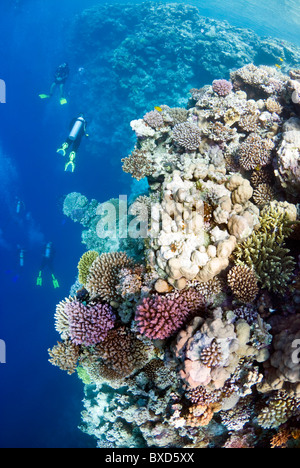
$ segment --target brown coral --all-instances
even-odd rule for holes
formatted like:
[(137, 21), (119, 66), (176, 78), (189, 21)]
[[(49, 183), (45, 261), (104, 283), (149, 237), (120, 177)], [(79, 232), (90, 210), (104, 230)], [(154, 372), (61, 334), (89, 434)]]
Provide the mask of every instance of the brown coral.
[(200, 360), (204, 365), (211, 368), (219, 365), (222, 358), (222, 351), (220, 345), (215, 341), (217, 340), (213, 340), (211, 344), (203, 349), (201, 353)]
[(239, 151), (239, 160), (240, 164), (243, 168), (247, 170), (254, 169), (259, 166), (265, 166), (271, 162), (271, 154), (270, 150), (268, 146), (268, 141), (263, 139), (256, 133), (251, 133), (240, 146)]
[(269, 184), (265, 183), (261, 183), (254, 189), (253, 194), (253, 199), (256, 205), (260, 207), (261, 207), (267, 204), (272, 201), (275, 197), (275, 193), (273, 189)]
[(92, 299), (96, 297), (99, 297), (108, 302), (117, 300), (119, 296), (117, 289), (117, 286), (119, 282), (119, 274), (123, 267), (124, 268), (132, 267), (134, 263), (132, 259), (127, 256), (125, 252), (112, 252), (108, 253), (104, 253), (97, 257), (90, 268), (89, 274), (87, 278), (86, 289), (90, 294)]
[(270, 97), (266, 100), (266, 107), (269, 112), (272, 113), (280, 114), (282, 111), (282, 106), (274, 99)]
[(257, 278), (254, 270), (246, 266), (242, 265), (235, 265), (229, 272), (227, 276), (227, 281), (234, 295), (240, 300), (245, 303), (249, 303), (253, 302), (257, 295), (259, 290), (257, 283)]
[(147, 152), (139, 149), (135, 148), (131, 154), (127, 157), (122, 159), (123, 166), (122, 166), (124, 173), (130, 173), (135, 179), (140, 180), (144, 178), (153, 174), (154, 168), (151, 162), (147, 158)]
[(70, 375), (74, 373), (76, 369), (78, 358), (79, 360), (79, 347), (75, 345), (69, 340), (64, 342), (59, 342), (51, 349), (47, 349), (50, 356), (49, 362), (53, 365), (58, 367), (62, 370), (66, 371)]
[(152, 348), (136, 338), (135, 334), (131, 332), (127, 327), (123, 326), (116, 329), (110, 330), (105, 340), (95, 346), (95, 356), (101, 359), (106, 367), (116, 373), (121, 378), (128, 376), (134, 371), (143, 367), (149, 359), (150, 352)]
[(201, 404), (195, 405), (189, 408), (189, 414), (186, 418), (186, 425), (190, 427), (200, 427), (207, 426), (213, 418), (215, 412), (219, 411), (221, 408), (221, 403), (210, 403), (212, 404), (203, 405)]

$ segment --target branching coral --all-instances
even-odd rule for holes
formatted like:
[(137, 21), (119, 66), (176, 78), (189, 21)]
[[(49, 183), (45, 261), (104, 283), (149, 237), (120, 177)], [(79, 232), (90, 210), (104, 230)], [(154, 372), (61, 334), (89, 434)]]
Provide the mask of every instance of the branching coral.
[(180, 123), (175, 125), (173, 129), (173, 140), (185, 149), (187, 150), (194, 151), (199, 147), (201, 140), (201, 132), (199, 128), (193, 123), (187, 122), (183, 122), (185, 123)]
[(89, 270), (89, 274), (87, 278), (86, 287), (92, 298), (99, 297), (106, 301), (116, 301), (118, 297), (117, 287), (119, 280), (119, 274), (122, 268), (125, 268), (133, 266), (133, 260), (128, 257), (124, 252), (112, 252), (110, 253), (105, 253), (96, 258)]
[(62, 370), (66, 371), (70, 375), (75, 373), (76, 368), (79, 357), (79, 347), (73, 344), (70, 340), (63, 342), (58, 342), (58, 344), (51, 349), (47, 350), (50, 356), (49, 362), (55, 366), (58, 366)]
[(247, 239), (238, 245), (235, 251), (235, 255), (239, 264), (245, 264), (254, 269), (263, 288), (265, 288), (278, 294), (284, 294), (288, 284), (291, 280), (295, 266), (295, 262), (284, 242), (286, 237), (290, 235), (292, 231), (292, 221), (296, 221), (296, 208), (293, 204), (273, 202), (266, 206), (262, 211), (259, 219), (260, 223), (260, 228), (256, 231)]
[(143, 299), (142, 303), (137, 306), (135, 318), (137, 322), (140, 332), (151, 339), (163, 339), (168, 338), (178, 332), (184, 323), (185, 323), (205, 304), (203, 297), (198, 294), (196, 290), (192, 288), (185, 291), (173, 293), (162, 296), (157, 294)]
[(115, 323), (115, 315), (111, 307), (107, 304), (98, 303), (85, 305), (75, 300), (76, 301), (68, 302), (65, 306), (65, 312), (68, 317), (69, 325), (69, 330), (71, 339), (74, 344), (79, 345), (91, 346), (98, 343), (106, 338), (108, 331), (114, 327)]
[(259, 289), (257, 285), (257, 279), (256, 275), (252, 269), (246, 266), (234, 266), (229, 272), (227, 276), (227, 280), (230, 287), (234, 295), (239, 298), (242, 302), (247, 303), (253, 302), (256, 297), (258, 293)]
[(94, 251), (89, 251), (84, 253), (79, 262), (78, 267), (79, 276), (78, 277), (80, 283), (84, 285), (86, 285), (87, 278), (89, 274), (89, 270), (91, 266), (95, 259), (99, 256), (98, 252)]
[(271, 154), (268, 148), (268, 141), (263, 139), (256, 133), (251, 133), (246, 139), (240, 146), (239, 151), (239, 162), (242, 167), (247, 170), (254, 169), (257, 167), (264, 166), (271, 162)]
[(286, 422), (287, 420), (298, 412), (299, 412), (300, 399), (283, 391), (278, 391), (273, 394), (270, 398), (266, 405), (260, 412), (257, 419), (260, 426), (264, 428), (275, 428)]
[(140, 180), (144, 178), (153, 174), (154, 170), (151, 162), (147, 160), (147, 155), (145, 151), (140, 150), (136, 148), (128, 157), (122, 159), (123, 167), (123, 171), (126, 173), (130, 173), (135, 179)]
[(225, 96), (229, 94), (232, 90), (232, 83), (224, 79), (219, 79), (221, 80), (214, 80), (212, 84), (213, 91), (217, 93), (220, 96)]

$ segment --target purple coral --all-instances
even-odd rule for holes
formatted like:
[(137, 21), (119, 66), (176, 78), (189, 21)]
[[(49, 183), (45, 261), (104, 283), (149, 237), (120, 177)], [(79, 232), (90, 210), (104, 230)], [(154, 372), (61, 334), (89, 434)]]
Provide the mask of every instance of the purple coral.
[(68, 315), (70, 335), (71, 339), (74, 344), (79, 345), (91, 346), (98, 343), (106, 338), (108, 331), (114, 327), (115, 321), (116, 318), (110, 305), (98, 303), (85, 305), (76, 300), (66, 304), (64, 312)]
[(143, 299), (142, 303), (137, 307), (135, 316), (140, 332), (151, 339), (166, 339), (178, 332), (185, 323), (194, 316), (201, 307), (203, 307), (205, 302), (203, 296), (199, 295), (193, 288), (180, 293), (173, 293), (162, 296), (157, 294)]
[(226, 96), (231, 92), (233, 87), (231, 82), (228, 81), (224, 79), (220, 79), (218, 80), (214, 80), (212, 84), (213, 91), (219, 95), (220, 96)]

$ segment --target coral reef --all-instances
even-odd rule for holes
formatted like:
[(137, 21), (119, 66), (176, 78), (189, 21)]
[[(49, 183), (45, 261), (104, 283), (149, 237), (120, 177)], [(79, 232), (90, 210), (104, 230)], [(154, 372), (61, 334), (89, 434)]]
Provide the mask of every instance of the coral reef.
[[(54, 316), (55, 327), (62, 341), (49, 351), (50, 363), (71, 374), (77, 371), (84, 384), (85, 395), (81, 429), (96, 438), (98, 447), (172, 447), (192, 448), (205, 447), (246, 448), (297, 446), (299, 437), (300, 394), (299, 223), (298, 143), (300, 130), (295, 112), (299, 103), (295, 101), (295, 70), (289, 77), (274, 67), (241, 63), (242, 67), (231, 72), (229, 82), (217, 73), (211, 85), (192, 89), (188, 108), (152, 105), (143, 116), (130, 122), (136, 139), (131, 155), (123, 160), (123, 170), (138, 180), (147, 177), (147, 192), (132, 195), (129, 210), (125, 212), (122, 199), (100, 204), (75, 192), (67, 196), (64, 203), (64, 213), (84, 226), (83, 240), (87, 248), (78, 265), (79, 280), (68, 297), (58, 304)], [(193, 7), (181, 7), (183, 26)], [(209, 22), (205, 34), (212, 28)], [(170, 11), (179, 11), (175, 5)]]
[[(270, 37), (260, 37), (252, 30), (235, 27), (224, 21), (220, 21), (202, 16), (201, 11), (195, 5), (156, 2), (156, 8), (149, 1), (139, 4), (124, 3), (102, 4), (86, 9), (73, 20), (68, 54), (73, 64), (74, 73), (70, 77), (70, 90), (75, 107), (81, 108), (83, 100), (89, 112), (91, 131), (87, 149), (98, 157), (103, 152), (98, 149), (113, 146), (119, 154), (125, 154), (133, 145), (128, 129), (128, 122), (139, 116), (154, 112), (154, 106), (160, 106), (164, 103), (173, 108), (186, 107), (188, 91), (213, 81), (222, 85), (224, 78), (229, 78), (229, 74), (249, 63), (262, 64), (272, 66), (278, 61), (278, 57), (285, 57), (281, 68), (286, 72), (292, 67), (298, 67), (300, 62), (300, 50), (296, 45)], [(245, 72), (239, 72), (232, 84), (227, 80), (226, 91), (233, 84), (237, 84), (237, 77), (253, 93), (261, 91), (263, 96), (272, 97), (272, 91), (276, 88), (277, 82), (268, 84), (268, 71), (252, 71), (248, 68)], [(296, 97), (300, 95), (298, 82), (294, 74), (291, 78), (291, 93)], [(255, 89), (251, 84), (251, 80), (258, 85)], [(108, 101), (111, 109), (105, 111)], [(159, 126), (161, 120), (155, 111)], [(274, 69), (274, 80), (278, 76)], [(298, 91), (294, 90), (296, 83)], [(231, 113), (236, 114), (232, 108)]]

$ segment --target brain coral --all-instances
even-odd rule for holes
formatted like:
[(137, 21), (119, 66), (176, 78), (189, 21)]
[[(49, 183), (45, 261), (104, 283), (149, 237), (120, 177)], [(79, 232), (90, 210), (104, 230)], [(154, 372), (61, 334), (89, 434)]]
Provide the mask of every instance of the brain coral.
[(74, 344), (79, 345), (91, 346), (105, 339), (109, 330), (114, 327), (116, 318), (111, 307), (107, 304), (90, 304), (86, 305), (76, 300), (66, 304), (65, 311), (68, 317), (70, 334), (71, 339)]

